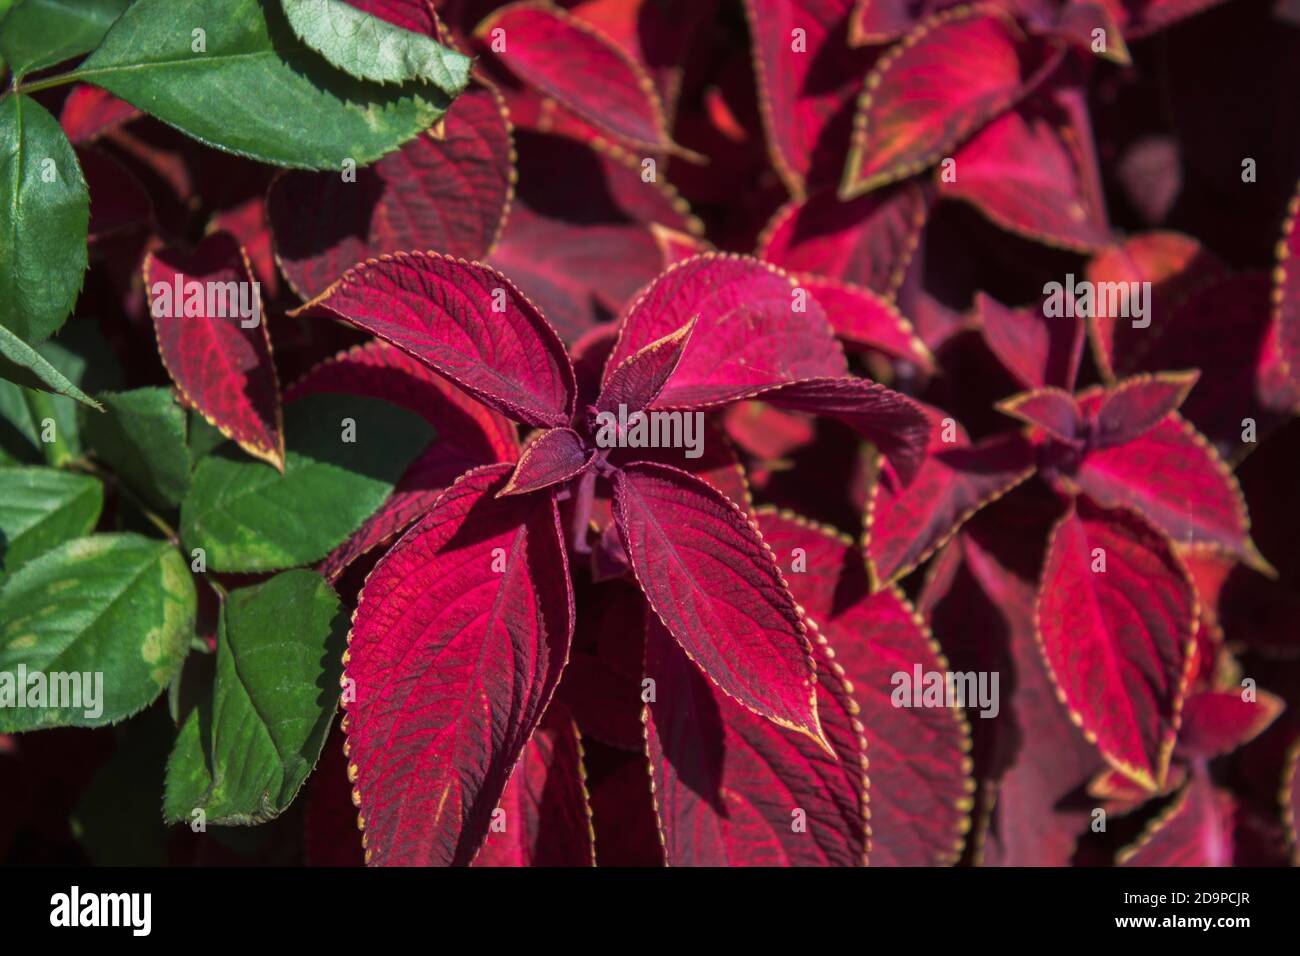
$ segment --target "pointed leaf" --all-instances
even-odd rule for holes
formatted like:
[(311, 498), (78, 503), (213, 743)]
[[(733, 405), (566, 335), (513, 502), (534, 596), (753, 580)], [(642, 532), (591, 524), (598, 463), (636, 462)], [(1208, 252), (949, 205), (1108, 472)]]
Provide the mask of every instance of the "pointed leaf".
[(557, 428), (537, 432), (522, 449), (518, 462), (508, 481), (498, 494), (505, 495), (524, 494), (567, 481), (587, 469), (593, 457), (593, 452), (576, 432), (568, 428)]
[(1206, 691), (1188, 696), (1177, 741), (1177, 752), (1185, 757), (1210, 759), (1228, 753), (1256, 738), (1270, 725), (1287, 706), (1283, 700), (1265, 691), (1258, 691), (1255, 699), (1245, 700), (1242, 691)]
[(848, 346), (855, 349), (874, 349), (928, 371), (934, 371), (934, 359), (909, 322), (891, 302), (866, 289), (814, 276), (799, 276), (799, 287), (807, 288), (822, 306), (837, 336)]
[(191, 458), (186, 442), (186, 418), (171, 389), (160, 387), (99, 393), (107, 414), (90, 412), (82, 415), (82, 434), (97, 456), (111, 466), (117, 477), (149, 503), (162, 508), (176, 508), (184, 497), (190, 482)]
[(814, 690), (814, 666), (805, 626), (771, 553), (754, 525), (737, 506), (701, 479), (663, 465), (643, 463), (628, 466), (614, 475), (614, 513), (636, 577), (652, 608), (693, 661), (718, 687), (745, 707), (779, 725), (821, 740)]
[(445, 115), (442, 138), (424, 133), (370, 167), (355, 171), (355, 181), (347, 181), (336, 172), (287, 172), (272, 182), (266, 207), (280, 266), (299, 295), (309, 299), (325, 291), (344, 271), (363, 260), (406, 250), (429, 249), (454, 257), (477, 259), (487, 256), (502, 229), (511, 197), (512, 151), (509, 124), (498, 96), (486, 87), (476, 86), (459, 97)]
[(1152, 821), (1134, 844), (1120, 852), (1116, 860), (1118, 865), (1137, 867), (1220, 867), (1233, 865), (1236, 832), (1235, 819), (1237, 803), (1231, 794), (1214, 786), (1203, 772), (1193, 775), (1177, 798)]
[(89, 143), (113, 128), (139, 116), (139, 111), (133, 106), (96, 87), (89, 85), (77, 85), (65, 99), (60, 116), (60, 124), (71, 142), (76, 144)]
[(496, 497), (510, 470), (505, 464), (475, 469), (449, 488), (429, 515), (395, 546), (370, 575), (359, 599), (345, 662), (345, 676), (355, 682), (356, 700), (346, 705), (349, 752), (367, 841), (367, 861), (379, 865), (468, 865), (481, 846), (512, 771), (544, 713), (568, 655), (573, 626), (573, 602), (557, 508), (549, 495)]
[(278, 382), (258, 286), (242, 249), (228, 233), (212, 233), (188, 254), (177, 248), (164, 249), (145, 257), (144, 279), (162, 360), (188, 405), (199, 410), (208, 421), (250, 453), (282, 469), (284, 465), (284, 434)]
[(0, 469), (0, 582), (31, 560), (45, 554), (64, 542), (89, 534), (98, 520), (103, 504), (103, 487), (95, 477), (50, 468), (32, 467), (8, 468)]
[(1060, 388), (1044, 387), (1018, 394), (997, 404), (998, 410), (1043, 430), (1051, 437), (1067, 444), (1079, 444), (1086, 431), (1081, 411), (1074, 397)]
[(854, 705), (826, 648), (817, 649), (820, 663), (816, 690), (832, 752), (827, 752), (806, 737), (781, 728), (748, 712), (709, 683), (657, 619), (650, 617), (646, 634), (646, 676), (654, 681), (655, 697), (645, 708), (646, 745), (652, 769), (655, 801), (666, 861), (671, 866), (864, 866), (867, 848), (865, 746)]
[(1033, 307), (1010, 309), (982, 292), (976, 292), (975, 304), (985, 342), (1009, 372), (1027, 389), (1055, 386), (1067, 390), (1073, 389), (1081, 360), (1085, 333), (1084, 323), (1076, 317), (1045, 318), (1040, 309)]
[(5, 62), (16, 78), (53, 66), (84, 54), (95, 48), (116, 19), (129, 6), (130, 0), (20, 0), (8, 14), (3, 15), (4, 29), (0, 34), (0, 62)]
[(643, 347), (627, 358), (609, 374), (596, 402), (596, 409), (616, 412), (621, 404), (630, 412), (646, 408), (656, 399), (675, 372), (688, 345), (697, 320), (693, 317), (686, 325)]
[(3, 326), (0, 326), (0, 378), (28, 388), (64, 396), (93, 409), (101, 410), (102, 406), (82, 391), (42, 355)]
[(1187, 372), (1175, 372), (1138, 376), (1124, 380), (1105, 392), (1095, 408), (1095, 446), (1101, 448), (1111, 447), (1135, 440), (1150, 431), (1181, 406), (1199, 378), (1199, 371), (1194, 370)]
[(537, 308), (503, 275), (486, 266), (429, 253), (402, 254), (371, 261), (351, 270), (323, 294), (298, 310), (343, 319), (396, 345), (483, 402), (515, 420), (539, 427), (566, 426), (574, 408), (575, 386), (572, 366), (558, 337)]
[(1054, 528), (1042, 576), (1037, 608), (1041, 646), (1056, 685), (1073, 715), (1112, 766), (1152, 790), (1163, 785), (1185, 697), (1196, 604), (1193, 583), (1166, 539), (1130, 511), (1100, 509), (1083, 499)]

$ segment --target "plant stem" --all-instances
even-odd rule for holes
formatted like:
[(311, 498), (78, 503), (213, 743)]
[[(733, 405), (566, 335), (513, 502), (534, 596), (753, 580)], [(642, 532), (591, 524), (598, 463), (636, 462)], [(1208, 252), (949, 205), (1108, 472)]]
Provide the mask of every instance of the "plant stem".
[(16, 78), (13, 89), (15, 93), (29, 94), (77, 81), (79, 77), (77, 71), (71, 71), (58, 74), (27, 84), (20, 83)]

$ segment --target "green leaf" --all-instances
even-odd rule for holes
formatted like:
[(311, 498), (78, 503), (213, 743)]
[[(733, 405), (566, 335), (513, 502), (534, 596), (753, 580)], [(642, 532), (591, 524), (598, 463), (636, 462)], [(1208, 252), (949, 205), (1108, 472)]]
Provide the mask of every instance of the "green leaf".
[[(135, 534), (104, 534), (74, 539), (33, 560), (12, 575), (0, 593), (0, 732), (8, 733), (58, 726), (100, 726), (118, 721), (141, 710), (160, 695), (180, 667), (189, 648), (196, 614), (196, 589), (183, 558), (172, 544)], [(26, 706), (16, 706), (23, 673), (28, 681)], [(34, 696), (43, 687), (44, 699)], [(81, 693), (71, 697), (73, 686)]]
[(102, 510), (103, 490), (99, 481), (93, 477), (42, 467), (0, 468), (0, 581), (33, 559), (72, 539), (88, 534), (94, 527)]
[[(181, 533), (187, 548), (205, 548), (208, 569), (219, 571), (269, 571), (306, 564), (324, 558), (385, 501), (404, 470), (433, 438), (433, 429), (419, 416), (380, 400), (340, 394), (323, 394), (303, 398), (285, 407), (286, 465), (283, 474), (267, 464), (249, 459), (231, 443), (200, 461), (181, 509)], [(354, 421), (354, 442), (343, 440), (346, 419)]]
[(189, 454), (192, 468), (196, 467), (203, 458), (227, 441), (226, 437), (199, 412), (191, 410), (188, 416), (188, 423), (189, 427), (188, 436)]
[(426, 82), (385, 88), (342, 74), (294, 36), (275, 0), (138, 0), (116, 22), (101, 44), (68, 78), (94, 83), (202, 142), (253, 159), (282, 166), (340, 171), (348, 159), (361, 166), (377, 159), (434, 125), (446, 111), (451, 97)]
[(130, 4), (130, 0), (20, 0), (9, 13), (0, 32), (0, 53), (9, 64), (16, 77), (49, 67), (89, 52), (99, 43), (113, 23)]
[(186, 438), (186, 413), (176, 402), (170, 388), (156, 387), (116, 393), (104, 392), (98, 396), (107, 414), (84, 413), (82, 417), (82, 437), (98, 457), (108, 464), (126, 485), (152, 505), (165, 508), (177, 507), (188, 489), (190, 477), (190, 461)]
[(208, 823), (231, 825), (257, 824), (275, 818), (289, 805), (318, 760), (337, 705), (348, 619), (331, 587), (315, 572), (300, 570), (281, 573), (263, 584), (230, 592), (218, 626), (217, 671), (211, 697), (189, 713), (167, 764), (164, 810), (165, 822), (191, 821), (194, 809), (203, 809)]
[(385, 83), (402, 83), (416, 79), (426, 80), (451, 96), (459, 95), (467, 85), (472, 58), (441, 45), (432, 38), (397, 26), (356, 8), (344, 0), (279, 0), (292, 30), (308, 46), (322, 54), (330, 63), (357, 78)]
[(52, 364), (30, 346), (0, 325), (0, 377), (23, 386), (64, 396), (98, 410), (103, 407), (79, 389)]
[[(0, 99), (0, 325), (13, 334), (0, 339), (0, 352), (16, 362), (14, 342), (39, 343), (62, 325), (75, 304), (87, 265), (87, 234), (89, 219), (89, 193), (75, 153), (57, 121), (30, 97), (9, 94)], [(0, 376), (13, 377), (2, 366)]]

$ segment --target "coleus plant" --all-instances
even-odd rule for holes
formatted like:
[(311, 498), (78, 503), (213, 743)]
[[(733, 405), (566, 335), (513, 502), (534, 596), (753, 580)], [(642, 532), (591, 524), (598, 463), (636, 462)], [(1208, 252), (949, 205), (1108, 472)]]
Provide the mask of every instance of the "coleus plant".
[[(0, 791), (0, 854), (67, 853), (72, 812), (77, 852), (97, 861), (539, 865), (1220, 865), (1285, 861), (1300, 811), (1294, 624), (1300, 617), (1293, 475), (1300, 339), (1294, 153), (1283, 127), (1200, 80), (1226, 29), (1250, 34), (1252, 59), (1215, 72), (1216, 85), (1272, 74), (1295, 59), (1271, 13), (1206, 2), (787, 0), (59, 0), (0, 0), (0, 168), (8, 201), (0, 209), (0, 597), (0, 760), (20, 784)], [(72, 704), (53, 691), (73, 674), (87, 678)]]

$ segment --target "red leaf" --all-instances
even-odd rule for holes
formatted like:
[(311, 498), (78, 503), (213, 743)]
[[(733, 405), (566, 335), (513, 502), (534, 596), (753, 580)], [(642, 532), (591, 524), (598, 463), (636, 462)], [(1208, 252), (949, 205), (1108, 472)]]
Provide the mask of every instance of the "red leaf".
[(772, 217), (759, 241), (758, 256), (793, 272), (811, 273), (861, 286), (890, 297), (897, 293), (918, 244), (929, 209), (925, 191), (913, 183), (906, 183), (843, 202), (829, 189), (786, 204)]
[(645, 409), (656, 399), (676, 371), (693, 332), (696, 321), (693, 317), (686, 325), (641, 348), (611, 371), (594, 406), (601, 411), (617, 410), (621, 404), (629, 411)]
[(1056, 440), (1069, 444), (1080, 444), (1085, 433), (1082, 414), (1074, 397), (1062, 389), (1054, 387), (1043, 387), (1015, 395), (998, 403), (996, 407), (1003, 412), (1041, 429)]
[(422, 134), (367, 168), (355, 170), (355, 181), (345, 181), (339, 172), (285, 172), (273, 182), (266, 202), (279, 262), (296, 293), (306, 300), (323, 293), (345, 270), (366, 259), (409, 250), (432, 250), (454, 257), (477, 259), (487, 257), (504, 225), (512, 191), (512, 149), (509, 124), (498, 95), (486, 88), (475, 86), (456, 99), (444, 119), (442, 138)]
[(275, 258), (270, 230), (266, 222), (266, 212), (264, 196), (257, 195), (213, 215), (209, 231), (225, 231), (234, 236), (244, 248), (257, 278), (261, 282), (268, 302), (279, 299), (281, 285), (281, 275)]
[(1177, 751), (1181, 756), (1193, 758), (1213, 758), (1230, 752), (1254, 739), (1270, 725), (1287, 706), (1283, 700), (1265, 691), (1258, 691), (1256, 700), (1245, 700), (1241, 691), (1206, 691), (1189, 696), (1184, 707), (1183, 720), (1178, 736)]
[(921, 17), (958, 4), (961, 0), (856, 0), (850, 24), (850, 42), (854, 45), (881, 44), (897, 39), (910, 31)]
[(864, 552), (873, 590), (880, 590), (910, 573), (947, 542), (974, 513), (1034, 474), (1034, 464), (1030, 448), (1019, 436), (995, 437), (972, 447), (965, 431), (957, 421), (936, 408), (926, 406), (929, 428), (928, 454), (913, 483), (902, 490), (879, 478), (873, 483), (864, 516)]
[(654, 403), (656, 407), (708, 407), (751, 396), (771, 386), (813, 376), (846, 374), (847, 368), (843, 354), (819, 304), (804, 292), (805, 311), (795, 311), (800, 302), (795, 281), (775, 268), (745, 257), (706, 254), (669, 268), (642, 293), (622, 318), (620, 337), (606, 365), (603, 379), (607, 384), (617, 368), (633, 354), (696, 319), (696, 328), (674, 373)]
[(539, 427), (566, 426), (573, 412), (576, 388), (571, 364), (559, 338), (538, 309), (504, 276), (487, 266), (430, 253), (405, 253), (370, 261), (349, 271), (323, 294), (295, 311), (343, 319), (401, 348), (484, 403), (515, 420)]
[(1277, 263), (1273, 276), (1273, 321), (1277, 343), (1291, 382), (1300, 388), (1300, 266), (1293, 260), (1300, 259), (1300, 231), (1296, 224), (1300, 214), (1300, 186), (1288, 207), (1282, 238), (1277, 247)]
[(614, 475), (614, 513), (637, 579), (652, 608), (697, 666), (723, 691), (760, 716), (824, 743), (814, 695), (814, 664), (804, 624), (772, 555), (755, 526), (736, 505), (701, 479), (668, 466), (644, 463), (630, 465)]
[[(215, 233), (202, 240), (189, 254), (172, 247), (145, 256), (143, 275), (163, 363), (188, 404), (196, 409), (212, 424), (251, 454), (284, 469), (283, 417), (278, 382), (259, 293), (243, 250), (229, 234)], [(257, 325), (246, 329), (238, 313), (225, 317), (207, 314), (207, 292), (230, 283), (242, 283), (254, 293)], [(185, 287), (200, 282), (205, 293), (195, 312)], [(238, 307), (228, 306), (222, 311), (238, 312)], [(179, 281), (182, 291), (178, 297), (175, 293)]]
[(1027, 389), (1055, 386), (1069, 391), (1073, 390), (1082, 356), (1085, 331), (1083, 323), (1076, 317), (1046, 318), (1039, 307), (1008, 308), (982, 292), (976, 292), (975, 307), (985, 341), (1006, 369)]
[(568, 655), (573, 626), (573, 603), (558, 511), (548, 495), (496, 497), (511, 468), (502, 463), (471, 471), (445, 492), (428, 516), (402, 538), (370, 575), (359, 598), (345, 661), (345, 676), (355, 682), (355, 700), (348, 705), (350, 772), (357, 781), (369, 863), (384, 865), (467, 865), (481, 846), (511, 772), (546, 709)]
[[(1082, 51), (1094, 53), (1104, 59), (1126, 66), (1131, 64), (1131, 57), (1113, 11), (1106, 4), (1105, 0), (1096, 3), (1070, 0), (1061, 10), (1056, 22), (1049, 27), (1051, 35), (1064, 39)], [(1096, 30), (1102, 30), (1103, 50), (1095, 49)]]
[(1026, 109), (1009, 111), (991, 122), (955, 153), (954, 180), (940, 177), (940, 196), (965, 200), (976, 207), (995, 224), (1015, 234), (1068, 250), (1088, 252), (1107, 242), (1107, 230), (1090, 208), (1080, 169), (1062, 130), (1069, 128)]
[[(1255, 567), (1266, 567), (1250, 539), (1250, 522), (1244, 499), (1235, 477), (1203, 438), (1177, 414), (1171, 414), (1138, 440), (1114, 447), (1089, 450), (1071, 479), (1092, 498), (1107, 507), (1123, 506), (1138, 511), (1177, 543), (1192, 546), (1211, 546), (1233, 554)], [(1082, 398), (1084, 414), (1095, 414), (1099, 397), (1093, 393)]]
[[(636, 679), (618, 672), (601, 658), (594, 655), (575, 651), (565, 669), (557, 696), (571, 711), (583, 735), (611, 746), (640, 753), (644, 745), (640, 714), (640, 660)], [(644, 629), (642, 618), (635, 622)]]
[(722, 414), (728, 436), (748, 453), (766, 462), (783, 458), (796, 449), (813, 441), (816, 432), (815, 421), (806, 415), (785, 412), (760, 401), (745, 401), (729, 406)]
[(670, 147), (662, 103), (645, 68), (591, 24), (547, 3), (525, 0), (497, 10), (477, 27), (474, 35), (493, 48), (498, 57), (515, 75), (610, 135), (629, 144), (661, 151)]
[(1121, 866), (1144, 867), (1219, 867), (1232, 865), (1235, 847), (1237, 802), (1229, 792), (1215, 788), (1202, 768), (1193, 774), (1181, 793), (1148, 827), (1133, 845), (1120, 852), (1115, 861)]
[(853, 0), (746, 0), (762, 113), (774, 166), (792, 195), (802, 196), (806, 187), (835, 183), (850, 134), (853, 101), (861, 77), (874, 58), (874, 52), (851, 49), (846, 41)]
[(646, 744), (654, 780), (654, 794), (666, 861), (671, 866), (862, 866), (867, 858), (867, 834), (865, 741), (843, 681), (825, 648), (819, 648), (818, 701), (830, 742), (825, 750), (808, 739), (755, 716), (716, 690), (687, 657), (657, 619), (647, 619), (645, 675), (654, 682), (655, 697), (645, 708)]
[(1181, 406), (1198, 380), (1200, 372), (1193, 370), (1189, 372), (1175, 372), (1138, 376), (1124, 380), (1103, 393), (1097, 405), (1091, 409), (1094, 420), (1094, 448), (1105, 448), (1124, 444), (1135, 440), (1150, 431)]
[(359, 556), (389, 539), (429, 511), (443, 490), (469, 469), (489, 463), (514, 461), (520, 452), (515, 425), (496, 412), (490, 410), (415, 359), (381, 341), (353, 349), (315, 367), (286, 390), (286, 401), (321, 392), (353, 394), (383, 399), (422, 416), (436, 428), (436, 440), (405, 472), (391, 496), (353, 535), (322, 561), (321, 570), (332, 581)]
[[(959, 709), (896, 707), (891, 698), (896, 673), (947, 671), (948, 666), (933, 638), (903, 597), (893, 589), (869, 596), (865, 574), (853, 542), (787, 513), (763, 509), (759, 514), (760, 527), (790, 584), (791, 591), (835, 651), (834, 659), (848, 679), (868, 744), (873, 865), (941, 865), (954, 862), (960, 853), (971, 807), (969, 728)], [(818, 678), (822, 681), (825, 670), (819, 665)]]
[(1037, 609), (1040, 642), (1054, 682), (1074, 717), (1110, 764), (1149, 789), (1158, 789), (1164, 782), (1185, 696), (1196, 611), (1195, 587), (1165, 538), (1130, 511), (1100, 509), (1083, 499), (1054, 528), (1040, 586)]
[(891, 302), (864, 288), (810, 275), (796, 277), (800, 287), (807, 288), (822, 306), (837, 336), (847, 345), (856, 349), (875, 349), (892, 357), (911, 363), (928, 372), (934, 371), (934, 359), (909, 322)]
[(524, 447), (509, 480), (499, 493), (503, 496), (528, 493), (566, 481), (585, 471), (592, 459), (593, 453), (578, 434), (570, 428), (556, 428), (536, 432)]
[(427, 36), (437, 37), (438, 33), (432, 7), (429, 0), (346, 0), (351, 6), (401, 28)]
[(91, 204), (88, 238), (92, 243), (120, 232), (150, 223), (153, 212), (150, 197), (136, 177), (124, 166), (109, 154), (93, 146), (78, 146), (75, 151), (90, 194)]
[(563, 706), (553, 701), (540, 725), (527, 744), (499, 801), (504, 829), (491, 828), (482, 848), (473, 861), (473, 866), (518, 867), (595, 866), (594, 836), (583, 765), (581, 740), (574, 722)]
[(990, 5), (977, 5), (944, 12), (927, 18), (879, 60), (867, 76), (857, 112), (853, 140), (839, 192), (845, 200), (920, 171), (938, 161), (958, 143), (1011, 104), (1022, 92), (1027, 75), (1016, 24)]
[(80, 84), (75, 87), (64, 102), (59, 121), (70, 141), (80, 144), (90, 142), (109, 130), (142, 114), (135, 107), (95, 86)]

